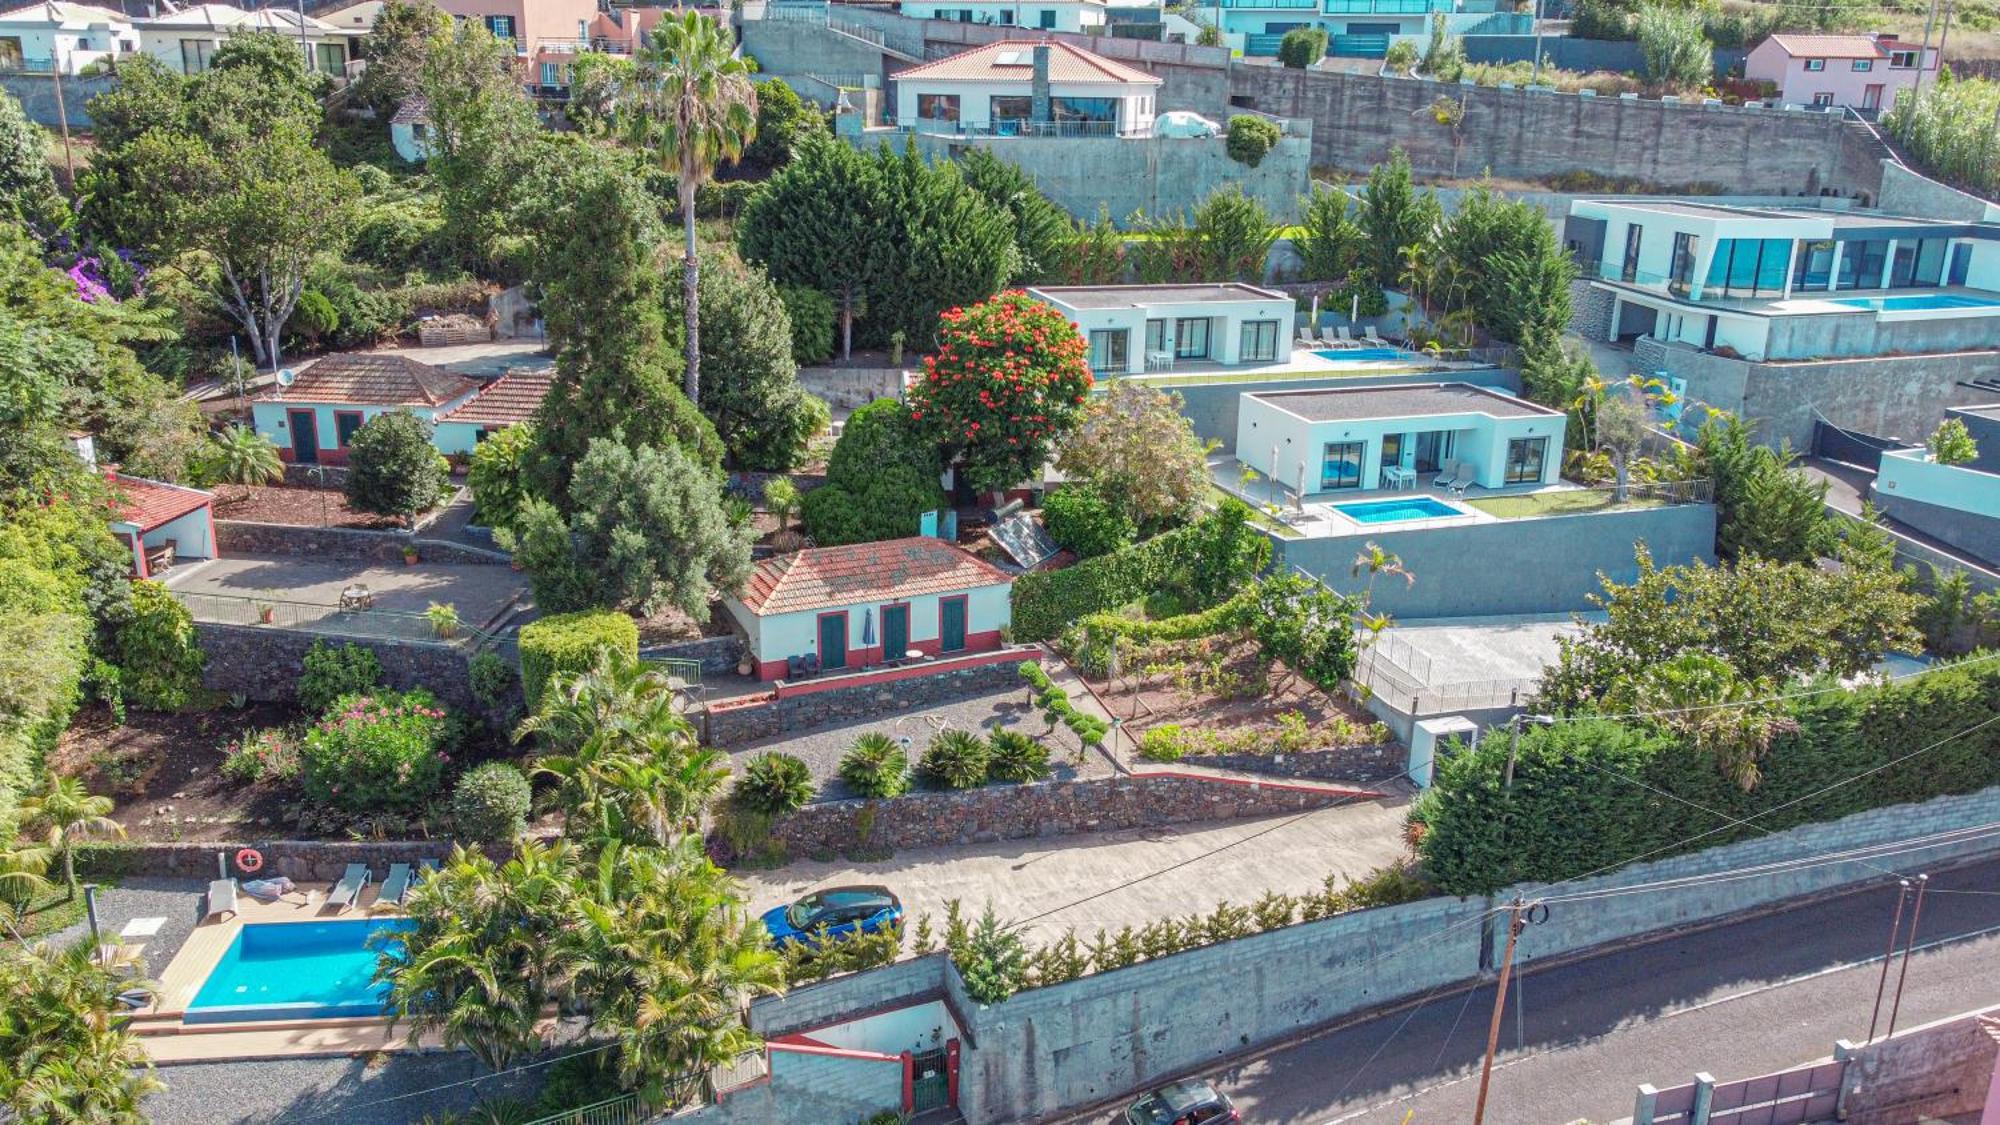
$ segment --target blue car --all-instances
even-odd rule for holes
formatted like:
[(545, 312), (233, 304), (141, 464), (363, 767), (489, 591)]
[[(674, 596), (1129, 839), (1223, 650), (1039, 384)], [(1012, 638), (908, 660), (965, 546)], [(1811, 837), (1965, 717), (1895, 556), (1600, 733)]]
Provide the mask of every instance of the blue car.
[(904, 914), (900, 901), (887, 888), (879, 886), (848, 886), (816, 891), (787, 906), (772, 909), (761, 917), (776, 947), (796, 942), (810, 948), (820, 943), (822, 926), (828, 938), (842, 939), (861, 934), (873, 934), (901, 924)]

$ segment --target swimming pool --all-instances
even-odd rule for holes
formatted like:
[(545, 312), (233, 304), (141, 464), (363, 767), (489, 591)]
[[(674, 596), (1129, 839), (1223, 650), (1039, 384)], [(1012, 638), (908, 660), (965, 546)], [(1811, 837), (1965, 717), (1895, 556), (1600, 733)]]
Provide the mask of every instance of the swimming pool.
[(1468, 515), (1465, 511), (1432, 497), (1419, 496), (1410, 498), (1346, 503), (1332, 505), (1334, 510), (1359, 523), (1372, 524)]
[(1834, 302), (1851, 307), (1881, 311), (1931, 311), (1961, 309), (1987, 309), (2000, 311), (2000, 303), (1989, 300), (1953, 294), (1921, 294), (1902, 296), (1840, 299)]
[(1315, 350), (1313, 354), (1323, 359), (1334, 362), (1391, 362), (1412, 360), (1418, 358), (1416, 354), (1399, 348), (1384, 347)]
[(245, 924), (188, 1006), (183, 1018), (188, 1023), (371, 1016), (380, 1014), (387, 986), (373, 980), (379, 956), (368, 940), (373, 933), (407, 931), (416, 925), (408, 918)]

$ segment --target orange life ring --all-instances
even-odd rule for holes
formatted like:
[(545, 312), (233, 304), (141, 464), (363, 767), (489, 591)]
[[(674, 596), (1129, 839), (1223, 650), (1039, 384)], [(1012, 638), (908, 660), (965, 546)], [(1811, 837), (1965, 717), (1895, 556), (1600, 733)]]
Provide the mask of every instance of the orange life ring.
[(263, 858), (257, 850), (252, 848), (243, 848), (235, 856), (236, 863), (241, 870), (247, 873), (253, 873), (261, 869), (263, 865)]

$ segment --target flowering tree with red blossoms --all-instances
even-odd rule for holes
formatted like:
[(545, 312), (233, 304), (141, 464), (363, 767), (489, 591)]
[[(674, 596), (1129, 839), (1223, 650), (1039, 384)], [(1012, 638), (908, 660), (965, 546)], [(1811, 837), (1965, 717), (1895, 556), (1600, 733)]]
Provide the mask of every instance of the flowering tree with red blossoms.
[(975, 490), (1001, 490), (1038, 475), (1054, 443), (1078, 424), (1092, 380), (1085, 341), (1078, 328), (1054, 309), (1016, 290), (1004, 292), (971, 308), (951, 308), (940, 315), (936, 353), (923, 359), (925, 378), (910, 391), (911, 417), (922, 432), (937, 442), (948, 464), (956, 460)]

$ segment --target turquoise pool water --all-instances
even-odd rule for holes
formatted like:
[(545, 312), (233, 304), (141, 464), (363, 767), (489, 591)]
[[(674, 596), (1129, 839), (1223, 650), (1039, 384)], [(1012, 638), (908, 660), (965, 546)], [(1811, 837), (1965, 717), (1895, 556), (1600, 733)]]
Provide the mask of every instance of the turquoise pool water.
[(1355, 502), (1332, 505), (1335, 510), (1360, 523), (1373, 524), (1465, 515), (1463, 511), (1431, 497), (1414, 497), (1407, 499)]
[(1323, 359), (1336, 362), (1374, 362), (1403, 361), (1417, 358), (1415, 353), (1393, 347), (1364, 347), (1360, 348), (1316, 350), (1312, 353)]
[(1988, 309), (2000, 311), (2000, 303), (1989, 300), (1953, 294), (1920, 294), (1903, 296), (1841, 299), (1834, 302), (1845, 306), (1882, 311), (1927, 311), (1957, 309)]
[(373, 980), (379, 956), (368, 940), (376, 932), (394, 933), (415, 928), (413, 920), (399, 918), (310, 922), (245, 924), (188, 1007), (184, 1020), (191, 1023), (267, 1019), (323, 1018), (379, 1015), (387, 987)]

